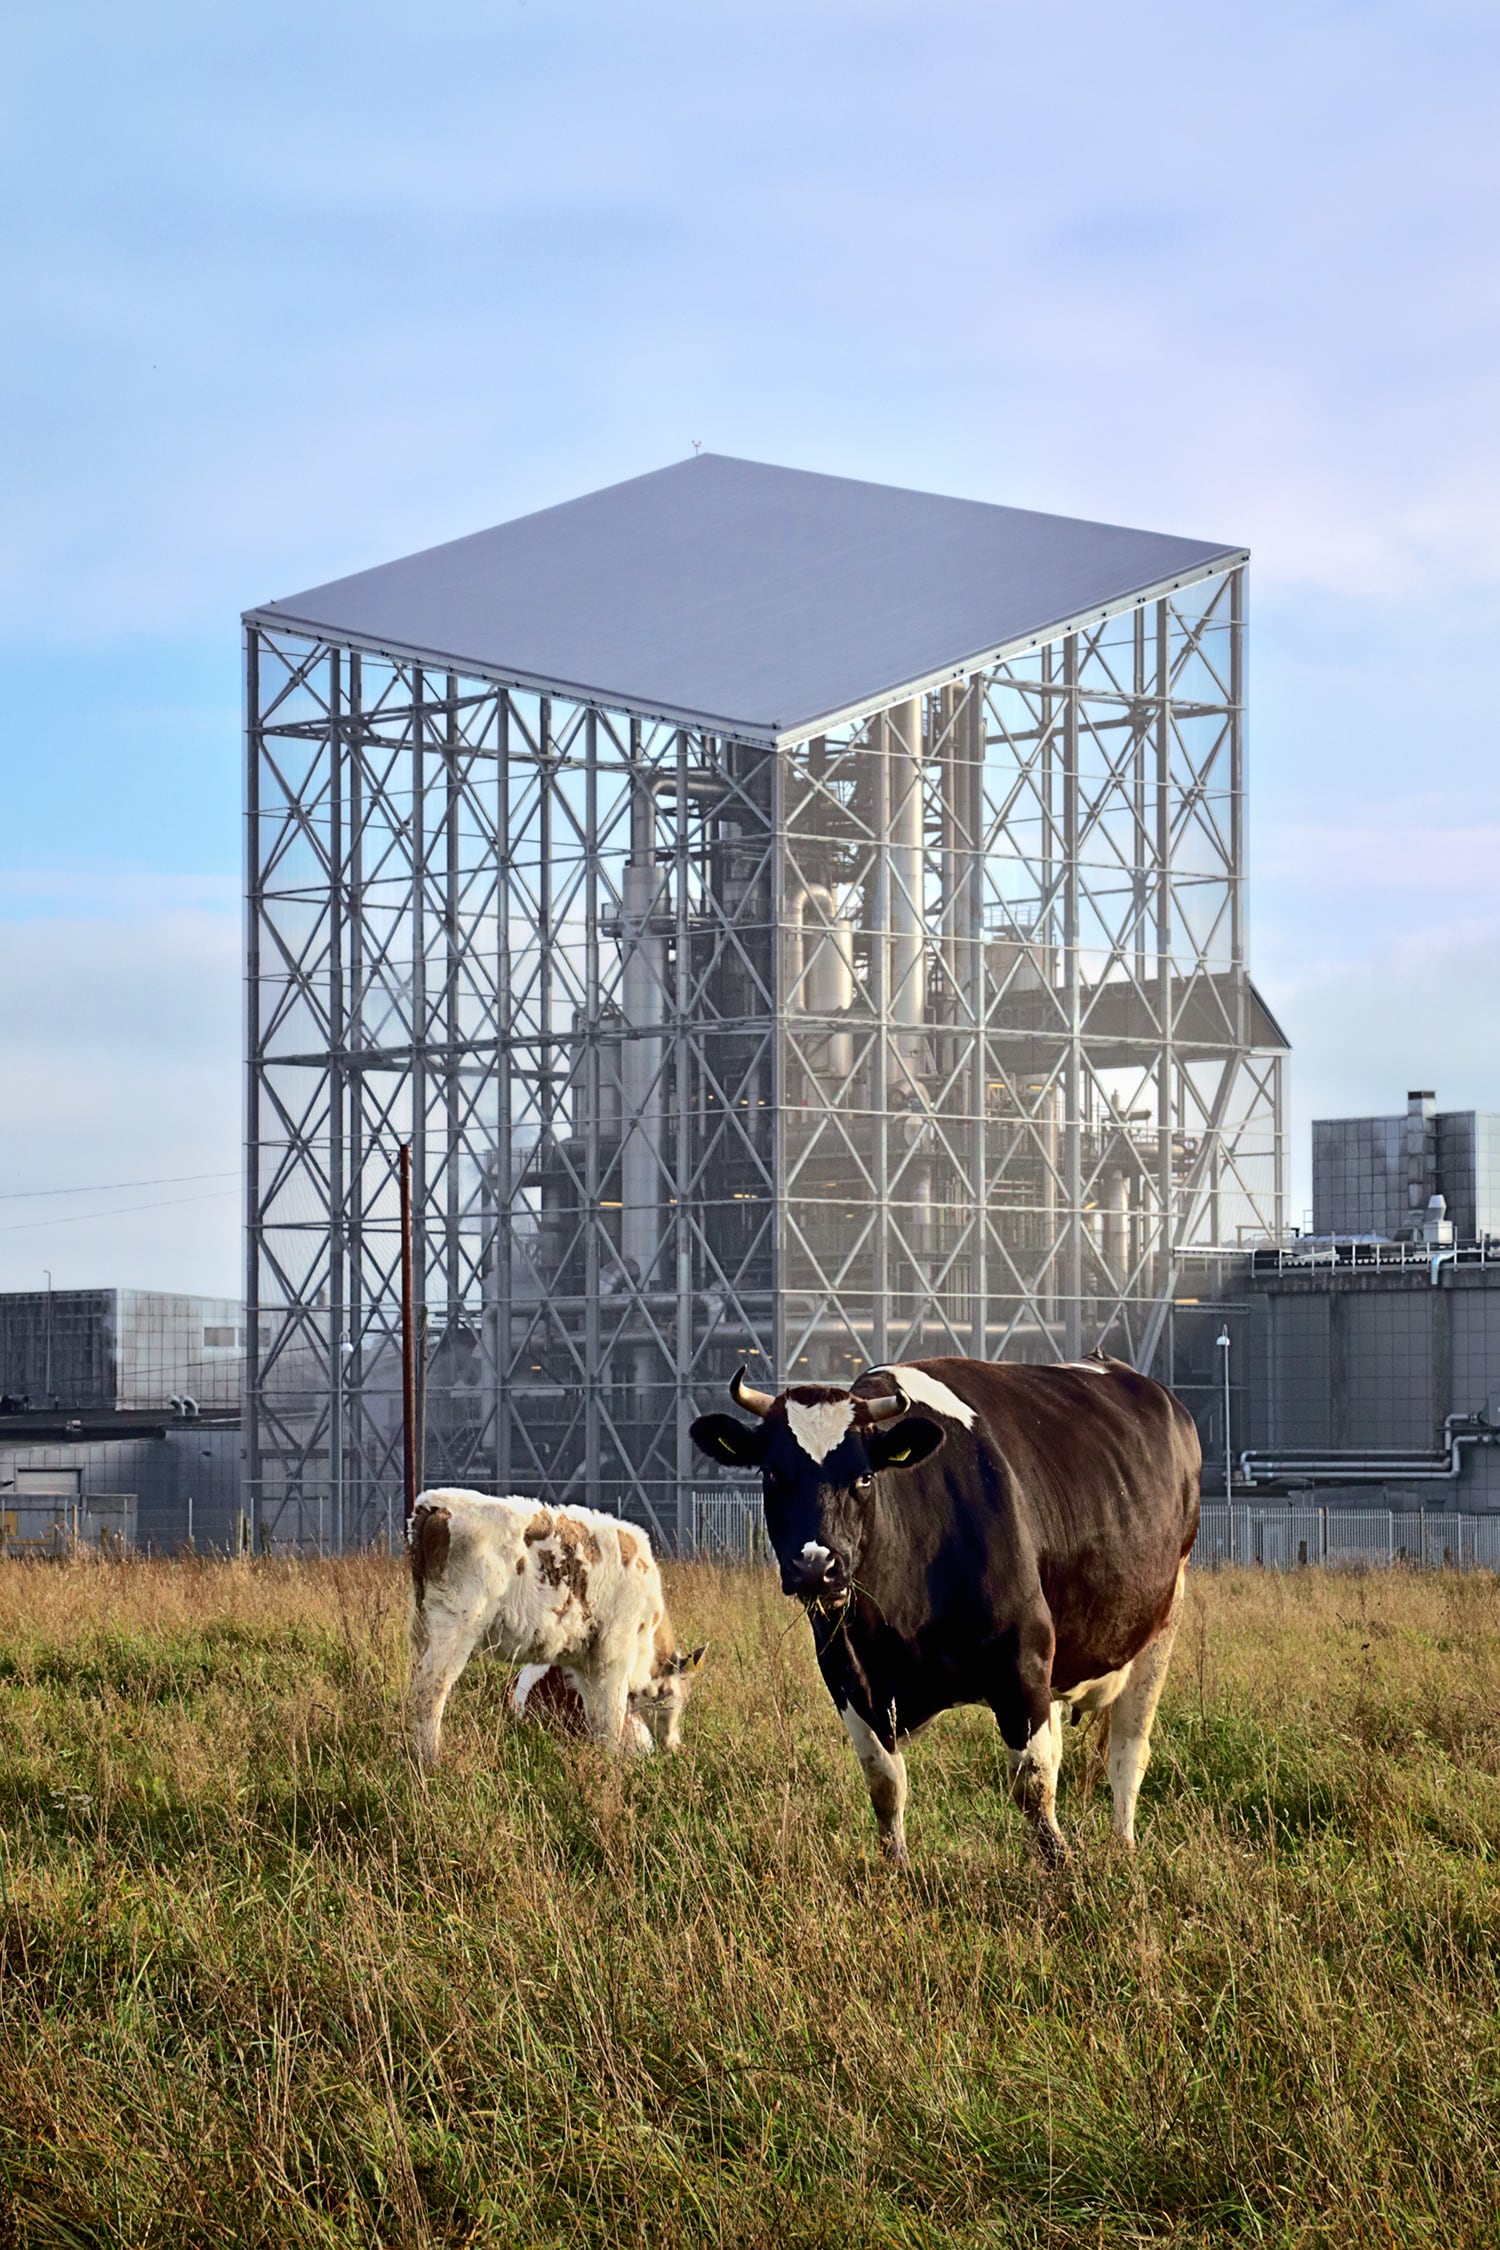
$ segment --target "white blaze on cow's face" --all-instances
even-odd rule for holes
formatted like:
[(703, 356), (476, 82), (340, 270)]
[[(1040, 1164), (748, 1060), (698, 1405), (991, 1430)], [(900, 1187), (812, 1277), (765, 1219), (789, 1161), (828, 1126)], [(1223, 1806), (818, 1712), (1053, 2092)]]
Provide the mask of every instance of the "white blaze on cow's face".
[(789, 1396), (786, 1409), (788, 1428), (801, 1449), (814, 1464), (821, 1464), (846, 1436), (854, 1421), (855, 1409), (853, 1398), (838, 1398), (807, 1404)]
[(767, 1527), (780, 1564), (783, 1591), (811, 1600), (846, 1597), (860, 1542), (858, 1509), (849, 1505), (852, 1496), (869, 1492), (870, 1476), (861, 1434), (856, 1428), (857, 1404), (849, 1393), (803, 1387), (784, 1396), (784, 1415), (767, 1424), (768, 1444), (763, 1468)]

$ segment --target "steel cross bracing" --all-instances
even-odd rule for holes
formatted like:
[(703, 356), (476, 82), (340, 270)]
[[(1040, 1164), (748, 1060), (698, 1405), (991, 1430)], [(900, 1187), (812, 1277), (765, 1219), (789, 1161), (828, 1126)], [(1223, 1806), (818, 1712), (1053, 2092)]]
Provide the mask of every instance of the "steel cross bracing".
[(1243, 571), (1234, 570), (977, 676), (780, 750), (249, 625), (249, 1447), (252, 1494), (268, 1536), (366, 1540), (395, 1523), (400, 1469), (396, 1149), (412, 1143), (416, 1263), (427, 1334), (426, 1475), (624, 1511), (672, 1539), (692, 1522), (689, 1420), (745, 1358), (764, 1375), (842, 1378), (867, 1362), (941, 1351), (1071, 1357), (1096, 1342), (1146, 1363), (1184, 1249), (1279, 1230), (1281, 1056), (1255, 1050), (1243, 937)]

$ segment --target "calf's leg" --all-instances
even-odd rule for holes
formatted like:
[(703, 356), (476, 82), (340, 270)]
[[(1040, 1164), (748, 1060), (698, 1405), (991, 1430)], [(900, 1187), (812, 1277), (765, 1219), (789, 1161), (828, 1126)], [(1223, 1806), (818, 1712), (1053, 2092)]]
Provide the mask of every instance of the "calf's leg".
[(1113, 1807), (1113, 1834), (1128, 1849), (1133, 1849), (1135, 1813), (1140, 1787), (1149, 1759), (1150, 1733), (1165, 1681), (1182, 1609), (1185, 1565), (1179, 1571), (1172, 1606), (1163, 1629), (1132, 1662), (1127, 1683), (1108, 1713), (1110, 1729), (1109, 1773)]
[(412, 1621), (411, 1717), (414, 1749), (421, 1764), (430, 1771), (438, 1761), (442, 1719), (447, 1698), (477, 1644), (485, 1622), (485, 1611), (482, 1605), (467, 1613), (429, 1605), (416, 1608)]
[(859, 1760), (876, 1817), (881, 1851), (895, 1866), (908, 1864), (904, 1828), (904, 1816), (907, 1797), (907, 1779), (904, 1759), (898, 1751), (888, 1750), (850, 1704), (840, 1706), (840, 1717)]

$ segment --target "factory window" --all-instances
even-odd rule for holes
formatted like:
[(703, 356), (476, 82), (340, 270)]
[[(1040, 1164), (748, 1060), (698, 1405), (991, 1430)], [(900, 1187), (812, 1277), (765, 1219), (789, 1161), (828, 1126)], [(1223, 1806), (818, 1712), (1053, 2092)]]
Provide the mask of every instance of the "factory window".
[(243, 1340), (241, 1333), (234, 1326), (223, 1326), (205, 1325), (203, 1332), (203, 1344), (206, 1349), (233, 1348)]

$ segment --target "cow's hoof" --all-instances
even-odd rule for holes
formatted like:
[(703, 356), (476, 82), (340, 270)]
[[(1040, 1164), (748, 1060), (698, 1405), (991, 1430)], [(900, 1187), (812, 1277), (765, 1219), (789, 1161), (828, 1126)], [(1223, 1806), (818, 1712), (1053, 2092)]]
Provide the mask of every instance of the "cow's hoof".
[(1040, 1827), (1035, 1831), (1038, 1847), (1044, 1864), (1050, 1870), (1060, 1869), (1068, 1863), (1070, 1856), (1069, 1847), (1059, 1831), (1046, 1827)]
[(903, 1871), (909, 1870), (910, 1862), (907, 1849), (903, 1841), (882, 1837), (880, 1841), (880, 1849), (882, 1858), (886, 1864), (896, 1870)]

